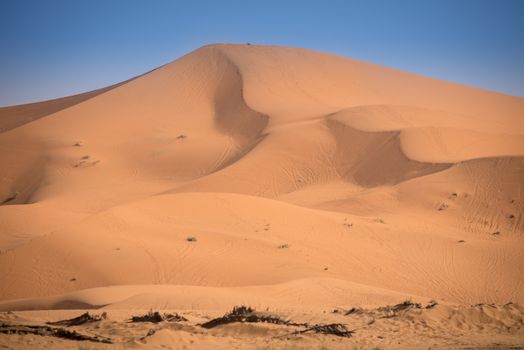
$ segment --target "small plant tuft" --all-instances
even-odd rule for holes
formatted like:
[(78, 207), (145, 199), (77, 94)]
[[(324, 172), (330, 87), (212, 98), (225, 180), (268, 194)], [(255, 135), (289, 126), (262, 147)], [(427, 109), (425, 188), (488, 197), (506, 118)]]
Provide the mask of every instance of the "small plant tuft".
[(430, 300), (428, 304), (424, 307), (427, 309), (431, 309), (438, 305), (438, 302), (434, 300)]
[(14, 194), (9, 197), (2, 202), (2, 204), (5, 204), (12, 201), (17, 200), (15, 199), (19, 196), (20, 192), (19, 191), (15, 191)]
[(438, 208), (437, 210), (440, 211), (442, 211), (448, 208), (449, 207), (447, 203), (442, 203)]

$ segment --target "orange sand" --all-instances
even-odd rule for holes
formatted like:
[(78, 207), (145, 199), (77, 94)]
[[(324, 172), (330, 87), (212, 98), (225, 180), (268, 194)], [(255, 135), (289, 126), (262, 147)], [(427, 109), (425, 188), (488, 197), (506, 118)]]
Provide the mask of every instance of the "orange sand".
[[(197, 50), (173, 62), (127, 82), (81, 95), (28, 105), (0, 108), (0, 203), (0, 293), (0, 310), (51, 310), (17, 312), (33, 322), (70, 313), (57, 310), (101, 307), (115, 311), (116, 318), (138, 309), (184, 310), (197, 316), (221, 314), (236, 304), (246, 303), (258, 308), (277, 310), (298, 317), (341, 321), (344, 316), (323, 314), (334, 308), (375, 307), (410, 299), (423, 302), (434, 299), (440, 304), (416, 334), (426, 314), (390, 321), (400, 329), (390, 338), (388, 325), (370, 326), (345, 342), (337, 340), (326, 344), (335, 348), (353, 345), (416, 348), (429, 342), (449, 347), (488, 345), (497, 339), (508, 344), (524, 344), (523, 309), (496, 307), (496, 312), (479, 312), (470, 305), (524, 303), (524, 99), (432, 79), (339, 56), (282, 47), (231, 45), (210, 45)], [(271, 329), (239, 326), (213, 335), (166, 328), (144, 342), (124, 338), (124, 344), (147, 348), (185, 344), (193, 348), (259, 346), (248, 341), (254, 336), (263, 343)], [(24, 346), (26, 339), (43, 342), (45, 338), (0, 335), (0, 344)], [(296, 339), (298, 346), (321, 346), (325, 335)], [(441, 324), (424, 333), (424, 325), (433, 322)], [(74, 342), (60, 340), (60, 347), (77, 346)], [(458, 323), (441, 321), (460, 314)], [(196, 342), (185, 342), (191, 334)], [(375, 339), (380, 332), (386, 339)]]

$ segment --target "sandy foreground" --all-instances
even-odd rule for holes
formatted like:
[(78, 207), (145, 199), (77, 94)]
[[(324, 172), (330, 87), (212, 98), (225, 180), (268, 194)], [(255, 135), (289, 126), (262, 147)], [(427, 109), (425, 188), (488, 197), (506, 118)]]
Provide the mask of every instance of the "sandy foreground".
[[(0, 108), (0, 349), (467, 349), (524, 349), (524, 99), (419, 76), (339, 56), (292, 48), (248, 45), (210, 45), (144, 75), (104, 89), (51, 101)], [(46, 334), (30, 334), (30, 327), (77, 317), (85, 312), (106, 317), (79, 325), (46, 325), (49, 329), (95, 337), (112, 343), (66, 339)], [(255, 309), (241, 320), (205, 328), (204, 323), (222, 316), (241, 304)], [(146, 314), (149, 310), (184, 318), (157, 322), (130, 322), (131, 317)], [(344, 325), (348, 336), (315, 332), (330, 323)]]

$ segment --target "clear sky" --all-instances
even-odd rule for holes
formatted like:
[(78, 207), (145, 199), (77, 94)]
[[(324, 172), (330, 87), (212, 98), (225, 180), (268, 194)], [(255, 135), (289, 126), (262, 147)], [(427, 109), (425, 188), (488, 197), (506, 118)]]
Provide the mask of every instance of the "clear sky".
[(69, 95), (102, 87), (130, 78), (173, 60), (205, 44), (223, 42), (283, 45), (331, 52), (421, 74), (524, 97), (524, 0), (360, 0), (275, 1), (269, 0), (216, 1), (183, 0), (0, 0), (0, 106), (36, 101)]

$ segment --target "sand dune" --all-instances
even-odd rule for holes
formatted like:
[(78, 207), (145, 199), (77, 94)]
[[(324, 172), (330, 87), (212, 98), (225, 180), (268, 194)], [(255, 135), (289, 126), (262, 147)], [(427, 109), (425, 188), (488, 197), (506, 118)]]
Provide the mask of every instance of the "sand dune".
[[(39, 310), (55, 318), (67, 312), (57, 310), (102, 308), (116, 313), (148, 308), (178, 310), (200, 315), (223, 312), (240, 303), (321, 320), (340, 320), (324, 311), (355, 306), (374, 308), (410, 299), (421, 303), (440, 302), (430, 318), (439, 324), (436, 333), (428, 332), (425, 313), (391, 319), (404, 332), (416, 332), (403, 344), (384, 342), (389, 347), (408, 345), (415, 348), (429, 339), (443, 346), (486, 345), (496, 338), (507, 344), (522, 344), (522, 306), (502, 306), (510, 302), (524, 305), (524, 99), (513, 97), (403, 72), (339, 56), (299, 49), (249, 45), (210, 45), (130, 81), (85, 94), (28, 105), (0, 108), (0, 311), (14, 310), (27, 321), (40, 322)], [(237, 345), (245, 341), (243, 331), (223, 329), (219, 335), (223, 341), (209, 341), (210, 333), (197, 339), (199, 347)], [(164, 329), (143, 343), (150, 347), (181, 341), (180, 329)], [(371, 347), (368, 335), (386, 331), (387, 325), (368, 325), (356, 343)], [(468, 337), (464, 327), (488, 332), (492, 337)], [(442, 322), (451, 315), (460, 315), (460, 326), (445, 327)], [(274, 332), (261, 327), (251, 331), (264, 339)], [(319, 345), (320, 335), (305, 337), (305, 345)], [(497, 304), (493, 313), (470, 305)], [(507, 323), (507, 327), (484, 327), (483, 316), (488, 324)], [(452, 342), (453, 334), (464, 338), (466, 343)], [(335, 348), (349, 345), (336, 341)]]
[(75, 95), (47, 101), (6, 107), (0, 107), (0, 132), (4, 132), (18, 127), (25, 124), (67, 108), (87, 100), (112, 89), (127, 82), (123, 82), (115, 85), (85, 93)]

